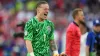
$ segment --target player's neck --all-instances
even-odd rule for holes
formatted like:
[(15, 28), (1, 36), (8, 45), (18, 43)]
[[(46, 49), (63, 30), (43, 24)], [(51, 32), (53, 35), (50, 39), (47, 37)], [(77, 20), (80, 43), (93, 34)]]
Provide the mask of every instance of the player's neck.
[(45, 21), (39, 17), (39, 15), (36, 15), (36, 19), (40, 22), (41, 22)]
[[(82, 30), (82, 35), (85, 34), (87, 32), (86, 29), (84, 29), (84, 26)], [(84, 30), (83, 29), (84, 29)]]
[(78, 20), (74, 20), (74, 21), (77, 25), (81, 25), (80, 24)]

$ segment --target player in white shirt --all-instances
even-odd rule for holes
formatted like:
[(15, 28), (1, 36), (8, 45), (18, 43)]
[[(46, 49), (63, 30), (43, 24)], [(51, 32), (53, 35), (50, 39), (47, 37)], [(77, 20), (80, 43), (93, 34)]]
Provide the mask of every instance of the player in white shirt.
[(83, 23), (80, 25), (81, 35), (82, 33), (81, 37), (80, 41), (81, 39), (80, 46), (80, 56), (86, 56), (86, 39), (88, 34), (88, 30), (89, 30), (86, 25), (87, 24)]

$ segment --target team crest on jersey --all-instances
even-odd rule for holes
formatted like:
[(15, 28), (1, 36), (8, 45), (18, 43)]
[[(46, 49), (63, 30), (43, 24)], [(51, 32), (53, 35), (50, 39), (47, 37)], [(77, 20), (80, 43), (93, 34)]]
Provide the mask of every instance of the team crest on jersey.
[(51, 27), (49, 26), (47, 26), (48, 33), (50, 33), (51, 29)]

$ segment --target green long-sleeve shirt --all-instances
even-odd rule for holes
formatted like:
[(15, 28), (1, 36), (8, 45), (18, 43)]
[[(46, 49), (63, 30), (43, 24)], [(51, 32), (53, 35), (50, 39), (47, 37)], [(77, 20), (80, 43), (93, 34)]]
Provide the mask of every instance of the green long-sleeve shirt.
[(39, 22), (36, 17), (35, 17), (31, 19), (27, 22), (26, 22), (24, 36), (25, 41), (26, 40), (30, 40), (31, 41), (35, 56), (50, 56), (50, 40), (54, 40), (54, 33), (53, 35), (54, 31), (54, 26), (52, 22), (48, 20), (44, 20), (43, 22)]

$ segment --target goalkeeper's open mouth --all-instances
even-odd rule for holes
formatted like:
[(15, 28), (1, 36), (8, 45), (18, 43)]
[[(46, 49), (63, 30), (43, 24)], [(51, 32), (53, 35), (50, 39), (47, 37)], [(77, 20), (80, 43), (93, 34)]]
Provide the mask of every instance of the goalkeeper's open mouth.
[(46, 16), (48, 15), (48, 12), (43, 14)]

